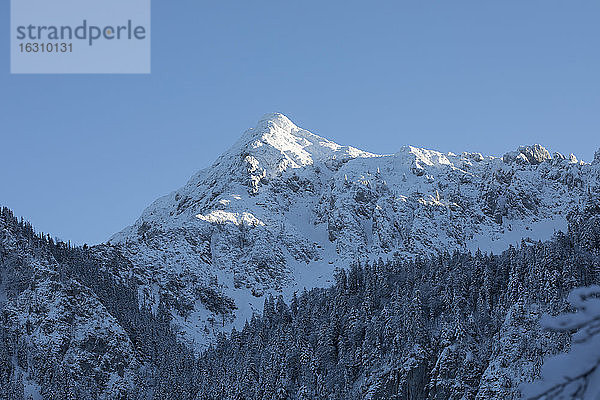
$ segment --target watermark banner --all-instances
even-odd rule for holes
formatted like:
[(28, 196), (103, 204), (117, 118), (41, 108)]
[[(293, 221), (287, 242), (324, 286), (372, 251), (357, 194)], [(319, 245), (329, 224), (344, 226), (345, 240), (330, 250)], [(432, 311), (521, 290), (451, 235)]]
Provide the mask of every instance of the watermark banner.
[(146, 74), (151, 72), (151, 33), (150, 28), (151, 0), (11, 0), (11, 73), (135, 73)]

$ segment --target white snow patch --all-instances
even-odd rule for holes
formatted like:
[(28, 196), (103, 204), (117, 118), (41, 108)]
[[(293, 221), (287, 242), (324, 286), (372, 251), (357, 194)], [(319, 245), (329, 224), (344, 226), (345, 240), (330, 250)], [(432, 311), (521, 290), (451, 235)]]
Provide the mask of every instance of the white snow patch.
[(260, 226), (265, 226), (265, 223), (258, 219), (251, 213), (247, 212), (237, 213), (221, 210), (215, 210), (206, 215), (202, 215), (200, 214), (196, 215), (197, 218), (207, 222), (220, 224), (231, 223), (235, 225)]
[(468, 249), (473, 252), (479, 249), (484, 252), (492, 252), (495, 254), (500, 254), (510, 246), (508, 245), (519, 246), (522, 240), (543, 241), (551, 239), (554, 234), (559, 231), (567, 231), (567, 221), (565, 217), (557, 216), (549, 219), (534, 221), (504, 221), (500, 232), (496, 231), (486, 230), (478, 234), (469, 241), (467, 245)]

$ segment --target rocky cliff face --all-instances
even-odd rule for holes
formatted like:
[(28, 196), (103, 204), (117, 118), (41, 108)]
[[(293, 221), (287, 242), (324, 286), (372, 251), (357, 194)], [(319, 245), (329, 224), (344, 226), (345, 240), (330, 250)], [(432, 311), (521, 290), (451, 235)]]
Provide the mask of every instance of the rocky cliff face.
[(478, 153), (448, 154), (406, 146), (393, 155), (377, 155), (331, 142), (298, 127), (282, 114), (271, 114), (264, 117), (210, 167), (195, 174), (186, 185), (150, 205), (134, 225), (113, 236), (109, 241), (134, 263), (131, 271), (120, 271), (125, 277), (132, 272), (140, 286), (140, 294), (146, 303), (158, 304), (160, 298), (173, 310), (174, 321), (186, 338), (201, 348), (212, 340), (216, 332), (240, 325), (256, 311), (261, 311), (265, 293), (291, 293), (302, 288), (328, 285), (336, 267), (344, 267), (356, 259), (389, 259), (394, 253), (404, 258), (435, 254), (441, 250), (481, 250), (498, 252), (523, 238), (546, 239), (556, 230), (565, 229), (567, 213), (580, 208), (587, 191), (598, 186), (600, 169), (597, 162), (589, 164), (558, 154), (552, 155), (540, 145), (526, 146), (500, 157), (484, 156)]

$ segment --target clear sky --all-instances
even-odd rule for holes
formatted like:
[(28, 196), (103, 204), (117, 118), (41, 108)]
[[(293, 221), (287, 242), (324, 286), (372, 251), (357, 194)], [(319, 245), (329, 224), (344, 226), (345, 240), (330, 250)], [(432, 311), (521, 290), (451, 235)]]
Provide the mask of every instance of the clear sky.
[[(183, 185), (194, 172), (208, 165), (266, 112), (281, 111), (299, 125), (329, 139), (377, 153), (393, 153), (406, 144), (453, 152), (474, 151), (500, 155), (523, 144), (542, 143), (552, 151), (574, 154), (589, 161), (600, 144), (600, 1), (400, 1), (378, 2), (354, 1), (246, 1), (152, 0), (152, 75), (10, 75), (8, 27), (1, 31), (0, 50), (0, 204), (7, 205), (45, 232), (79, 243), (98, 243), (133, 222), (151, 201)], [(0, 3), (0, 16), (3, 26), (9, 27), (9, 0)]]

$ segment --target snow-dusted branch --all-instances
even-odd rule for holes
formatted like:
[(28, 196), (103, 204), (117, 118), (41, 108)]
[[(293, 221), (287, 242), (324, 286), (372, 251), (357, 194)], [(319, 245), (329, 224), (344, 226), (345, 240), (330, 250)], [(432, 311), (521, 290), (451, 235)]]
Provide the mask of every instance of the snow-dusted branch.
[(525, 385), (522, 390), (524, 398), (529, 400), (544, 399), (600, 399), (600, 285), (574, 289), (568, 298), (569, 303), (575, 308), (576, 312), (562, 315), (555, 317), (545, 316), (541, 322), (546, 329), (558, 332), (568, 332), (577, 331), (573, 334), (571, 349), (568, 353), (557, 355), (547, 360), (542, 368), (540, 380), (531, 384)]

